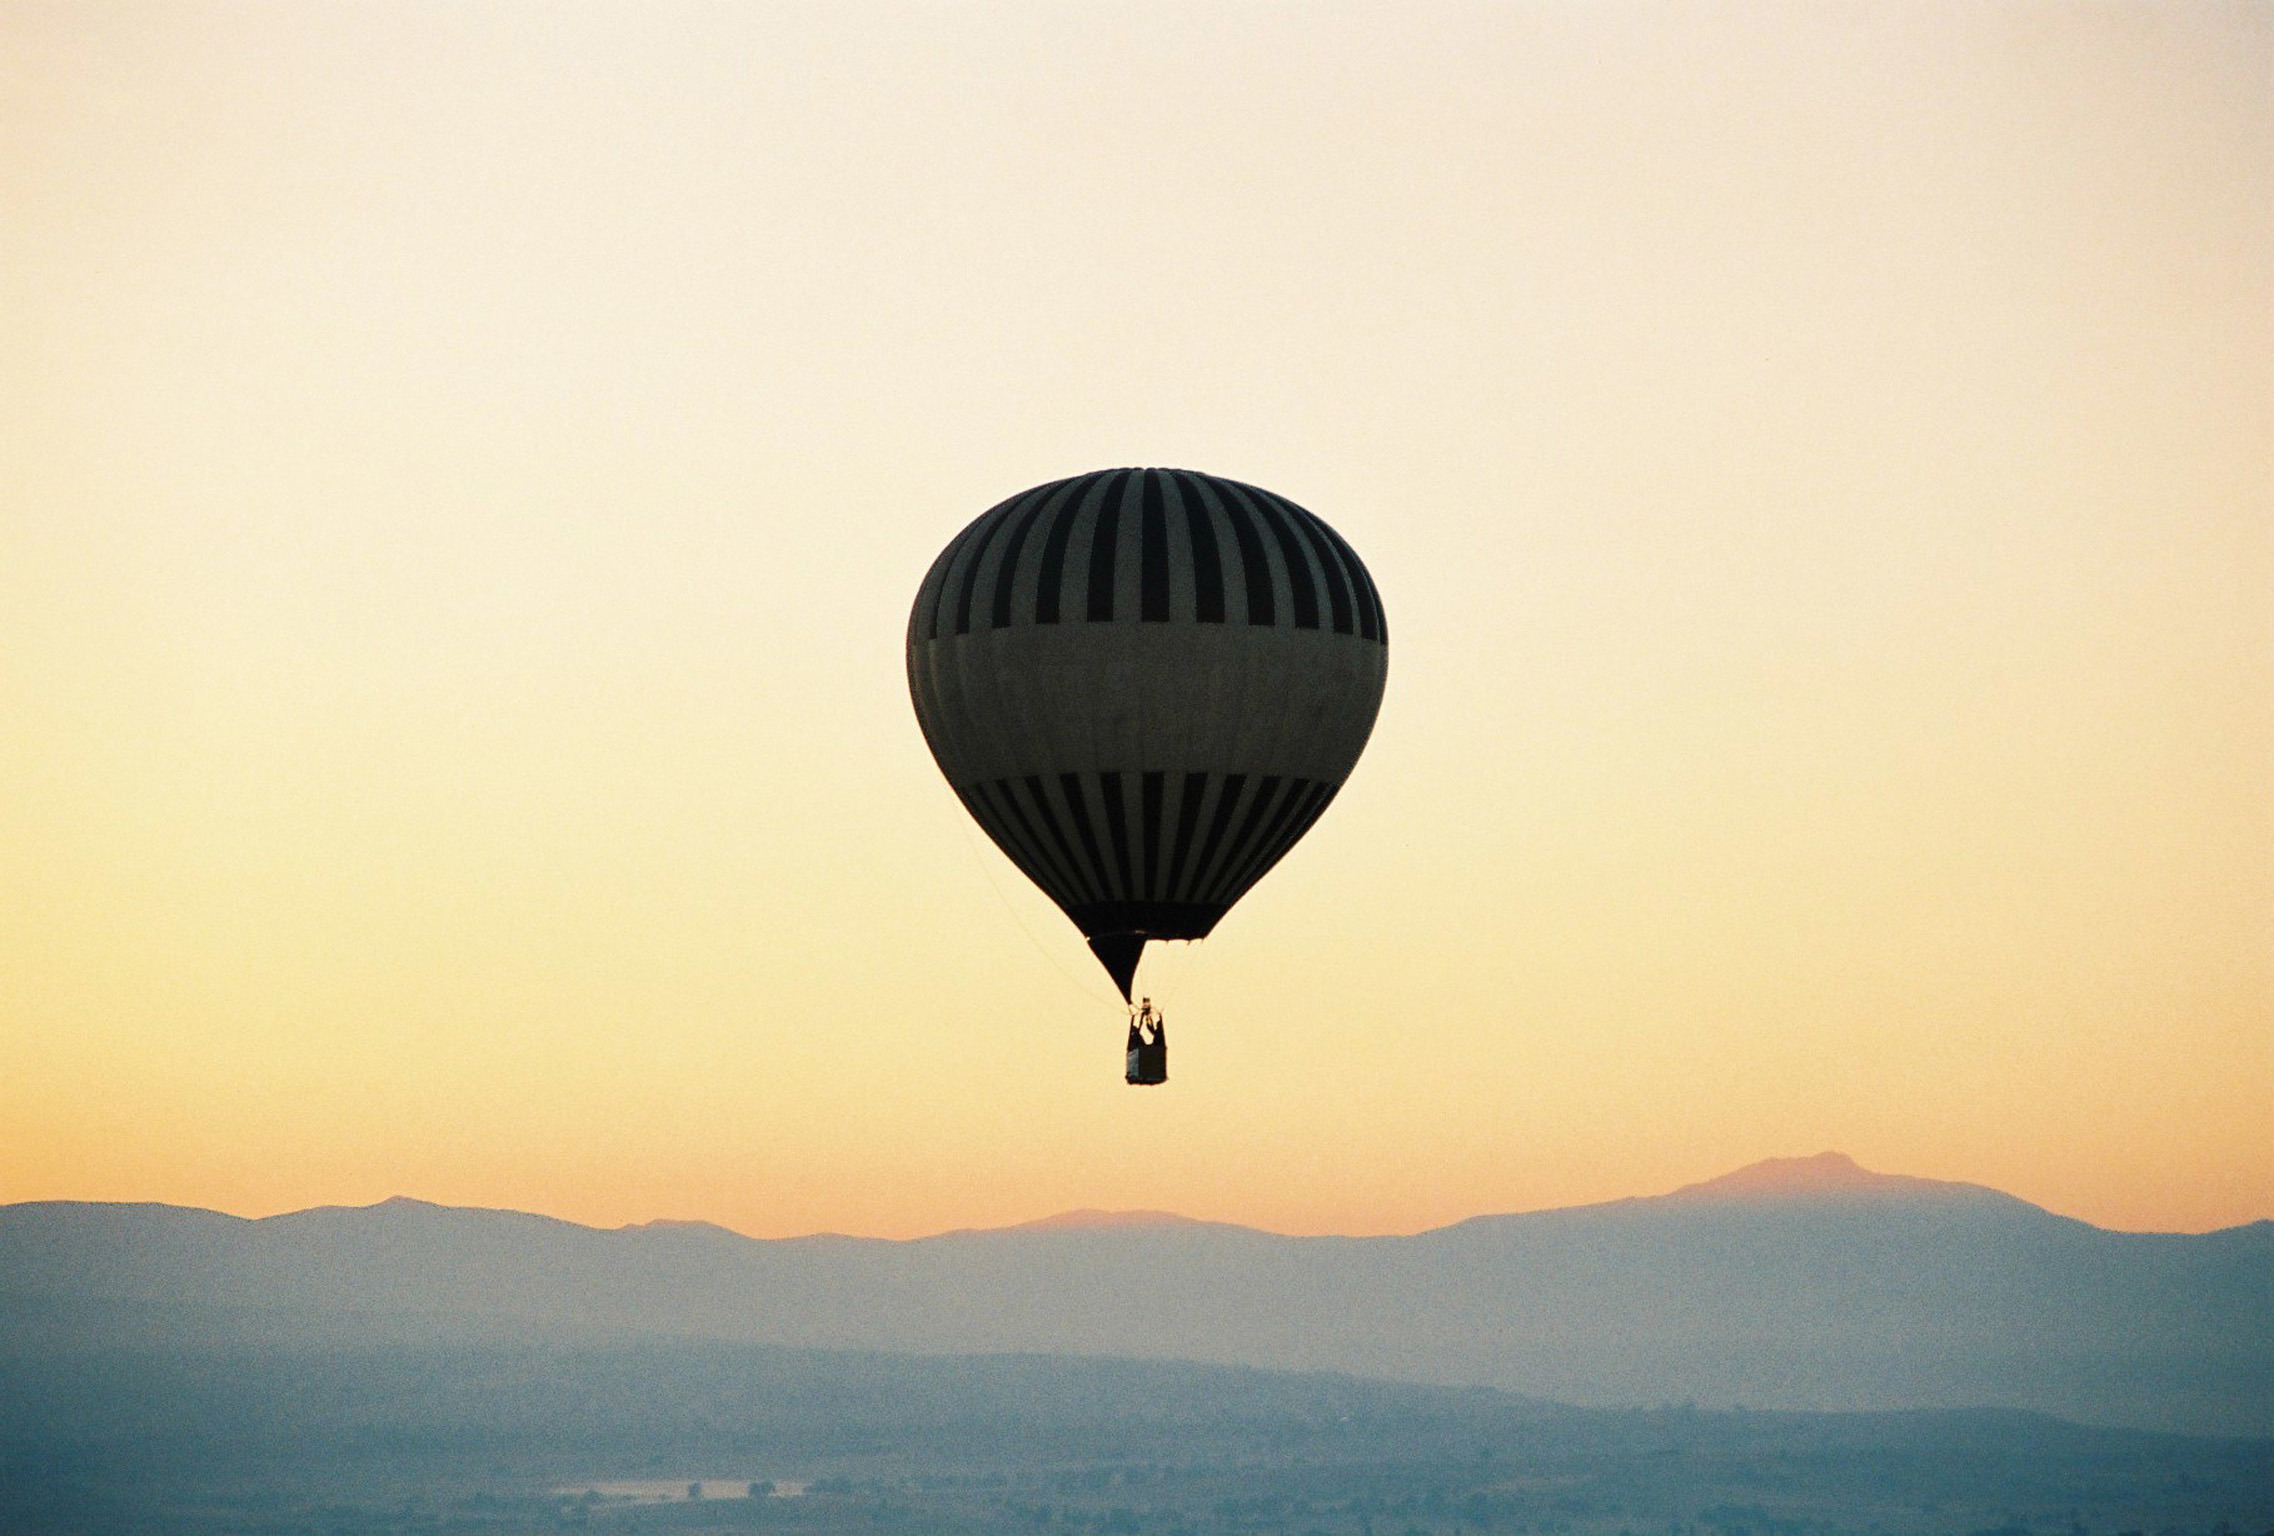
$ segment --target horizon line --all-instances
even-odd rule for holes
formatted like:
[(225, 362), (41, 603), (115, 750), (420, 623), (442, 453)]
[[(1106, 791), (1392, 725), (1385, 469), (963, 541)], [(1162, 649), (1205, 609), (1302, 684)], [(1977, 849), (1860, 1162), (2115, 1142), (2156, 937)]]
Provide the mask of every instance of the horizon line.
[(203, 1213), (251, 1223), (326, 1212), (373, 1211), (389, 1205), (419, 1206), (438, 1210), (524, 1217), (601, 1233), (630, 1233), (678, 1228), (712, 1230), (749, 1242), (837, 1241), (907, 1243), (1025, 1232), (1104, 1231), (1191, 1227), (1222, 1228), (1293, 1240), (1389, 1240), (1420, 1237), (1480, 1222), (1585, 1211), (1639, 1202), (1790, 1204), (1927, 1194), (1974, 1199), (1986, 1196), (2103, 1231), (2147, 1235), (2206, 1235), (2274, 1223), (2272, 1215), (2202, 1229), (2112, 1227), (2057, 1211), (2006, 1191), (1978, 1183), (1881, 1172), (1861, 1167), (1844, 1153), (1829, 1151), (1803, 1156), (1770, 1157), (1665, 1191), (1525, 1209), (1485, 1211), (1416, 1229), (1375, 1232), (1289, 1232), (1248, 1222), (1164, 1210), (1078, 1206), (994, 1225), (961, 1225), (899, 1236), (825, 1229), (768, 1235), (749, 1232), (703, 1217), (663, 1217), (606, 1225), (519, 1207), (448, 1202), (398, 1192), (363, 1204), (323, 1203), (253, 1214), (163, 1200), (38, 1197), (0, 1203), (0, 1212), (35, 1205), (144, 1206)]

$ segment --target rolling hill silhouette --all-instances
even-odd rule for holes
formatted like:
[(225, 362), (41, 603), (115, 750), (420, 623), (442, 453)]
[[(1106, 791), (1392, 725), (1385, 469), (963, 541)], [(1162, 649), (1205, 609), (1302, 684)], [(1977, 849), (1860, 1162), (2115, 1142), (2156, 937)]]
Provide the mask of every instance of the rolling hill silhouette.
[(2204, 1433), (2264, 1435), (2274, 1417), (2274, 1222), (2197, 1235), (2108, 1231), (1978, 1186), (1872, 1173), (1830, 1154), (1766, 1162), (1662, 1196), (1473, 1220), (1407, 1237), (1294, 1237), (1152, 1213), (1079, 1212), (1014, 1227), (900, 1241), (831, 1236), (759, 1241), (699, 1222), (599, 1230), (526, 1213), (448, 1208), (400, 1198), (363, 1208), (321, 1208), (256, 1220), (163, 1205), (32, 1203), (0, 1210), (0, 1352), (106, 1344), (541, 1341), (582, 1347), (657, 1338), (927, 1354), (1029, 1353), (1185, 1360), (1503, 1390), (1587, 1406), (1676, 1402), (1788, 1409), (2023, 1408), (2101, 1424)]

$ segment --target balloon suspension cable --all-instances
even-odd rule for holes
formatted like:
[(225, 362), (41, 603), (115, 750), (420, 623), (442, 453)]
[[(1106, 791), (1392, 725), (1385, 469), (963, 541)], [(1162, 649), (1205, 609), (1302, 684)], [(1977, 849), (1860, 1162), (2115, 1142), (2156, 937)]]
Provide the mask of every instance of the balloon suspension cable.
[(1145, 990), (1155, 999), (1157, 1008), (1164, 1010), (1202, 968), (1210, 953), (1204, 939), (1188, 940), (1155, 940), (1148, 947), (1145, 963)]
[(981, 867), (991, 890), (1000, 904), (1032, 946), (1072, 987), (1090, 1001), (1103, 1005), (1110, 1002), (1110, 994), (1100, 993), (1087, 971), (1076, 973), (1046, 946), (1008, 896), (988, 856), (991, 851), (999, 856), (999, 850), (981, 848), (976, 834), (968, 818), (963, 818), (962, 831), (974, 859)]

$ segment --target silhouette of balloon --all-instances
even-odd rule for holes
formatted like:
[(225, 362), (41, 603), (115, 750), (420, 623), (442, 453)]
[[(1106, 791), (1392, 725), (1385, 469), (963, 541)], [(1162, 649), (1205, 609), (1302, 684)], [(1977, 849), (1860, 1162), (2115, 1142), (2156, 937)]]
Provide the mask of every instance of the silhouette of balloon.
[(1110, 469), (1050, 483), (1005, 500), (958, 533), (932, 564), (915, 601), (907, 638), (907, 669), (917, 718), (941, 771), (985, 832), (1075, 923), (1126, 999), (1147, 941), (1202, 938), (1314, 823), (1348, 776), (1368, 739), (1387, 679), (1387, 622), (1371, 577), (1343, 539), (1312, 513), (1254, 486), (1181, 469)]

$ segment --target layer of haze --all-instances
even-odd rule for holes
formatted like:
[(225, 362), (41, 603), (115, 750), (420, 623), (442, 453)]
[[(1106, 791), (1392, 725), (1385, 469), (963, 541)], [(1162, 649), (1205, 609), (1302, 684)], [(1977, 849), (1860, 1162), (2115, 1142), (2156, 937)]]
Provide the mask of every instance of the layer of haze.
[[(2104, 1224), (2202, 1229), (2274, 1212), (2274, 9), (2235, 5), (1734, 5), (8, 6), (0, 55), (0, 1198), (160, 1199), (252, 1213), (405, 1194), (599, 1221), (702, 1216), (745, 1231), (914, 1233), (1082, 1206), (1166, 1208), (1293, 1231), (1379, 1231), (1665, 1188), (1768, 1155), (1841, 1147), (1869, 1166), (1984, 1182)], [(905, 605), (938, 546), (1002, 495), (1083, 468), (1187, 464), (1265, 484), (1319, 511), (1368, 559), (1393, 618), (1392, 684), (1370, 752), (1329, 817), (1207, 944), (1158, 971), (1177, 1029), (1169, 1089), (1120, 1085), (1120, 1012), (1066, 923), (967, 827), (914, 729), (901, 672)]]

